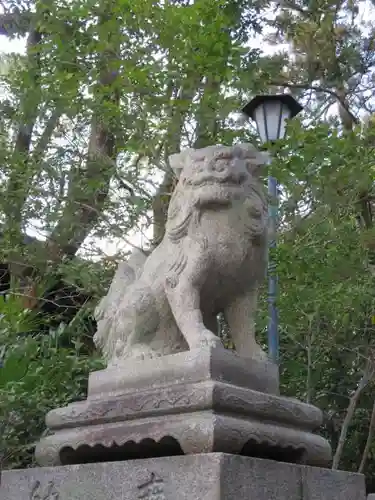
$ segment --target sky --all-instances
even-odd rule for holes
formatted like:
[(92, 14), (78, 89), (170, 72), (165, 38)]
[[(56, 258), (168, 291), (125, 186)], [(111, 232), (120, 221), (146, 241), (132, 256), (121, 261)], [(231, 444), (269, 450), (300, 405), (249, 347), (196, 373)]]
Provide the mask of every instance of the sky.
[(26, 41), (23, 37), (23, 39), (19, 39), (9, 40), (6, 36), (2, 35), (0, 35), (0, 53), (9, 53), (14, 52), (21, 53), (25, 51), (25, 45)]

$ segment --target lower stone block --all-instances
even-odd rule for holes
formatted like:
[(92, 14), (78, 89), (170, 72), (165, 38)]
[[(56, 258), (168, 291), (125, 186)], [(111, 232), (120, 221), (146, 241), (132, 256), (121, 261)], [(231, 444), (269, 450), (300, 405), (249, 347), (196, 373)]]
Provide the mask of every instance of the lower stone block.
[(198, 500), (366, 500), (364, 476), (357, 474), (233, 455), (217, 453), (196, 455), (167, 457), (120, 462), (114, 462), (41, 468), (13, 471), (3, 471), (1, 475), (0, 500)]

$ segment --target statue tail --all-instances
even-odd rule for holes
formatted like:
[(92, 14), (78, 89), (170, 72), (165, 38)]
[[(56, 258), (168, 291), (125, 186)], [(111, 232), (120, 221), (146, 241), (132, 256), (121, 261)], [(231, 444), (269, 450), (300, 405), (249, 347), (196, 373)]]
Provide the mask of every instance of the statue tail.
[(97, 331), (94, 336), (94, 341), (96, 346), (106, 351), (110, 350), (111, 324), (111, 320), (119, 308), (120, 303), (126, 292), (127, 288), (139, 278), (143, 270), (143, 268), (148, 256), (143, 252), (139, 250), (135, 250), (126, 262), (120, 262), (108, 291), (107, 295), (102, 298), (95, 309), (94, 316), (97, 322), (101, 322)]

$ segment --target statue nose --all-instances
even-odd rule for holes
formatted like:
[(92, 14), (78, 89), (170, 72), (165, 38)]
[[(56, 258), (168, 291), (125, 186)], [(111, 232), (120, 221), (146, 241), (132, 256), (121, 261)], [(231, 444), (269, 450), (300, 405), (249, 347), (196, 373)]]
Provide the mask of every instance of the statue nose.
[(242, 164), (235, 159), (231, 158), (218, 158), (214, 160), (211, 160), (208, 164), (208, 171), (210, 174), (215, 176), (217, 180), (224, 182), (228, 180), (237, 183), (243, 183), (246, 179), (246, 173), (243, 168)]
[(222, 159), (215, 159), (217, 160), (210, 161), (208, 167), (209, 171), (213, 172), (214, 173), (224, 174), (228, 172), (229, 170), (229, 165), (228, 165), (230, 160)]

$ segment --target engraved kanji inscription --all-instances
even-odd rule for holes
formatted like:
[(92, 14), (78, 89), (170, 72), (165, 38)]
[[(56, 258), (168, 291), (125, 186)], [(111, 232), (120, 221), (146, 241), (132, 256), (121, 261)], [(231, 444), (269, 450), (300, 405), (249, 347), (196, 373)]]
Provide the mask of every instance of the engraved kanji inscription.
[(146, 482), (138, 486), (138, 500), (166, 500), (164, 493), (164, 481), (153, 473), (151, 473), (150, 479)]
[(53, 482), (54, 481), (49, 481), (46, 485), (42, 485), (40, 481), (36, 480), (33, 485), (30, 495), (30, 500), (60, 500), (60, 495)]

